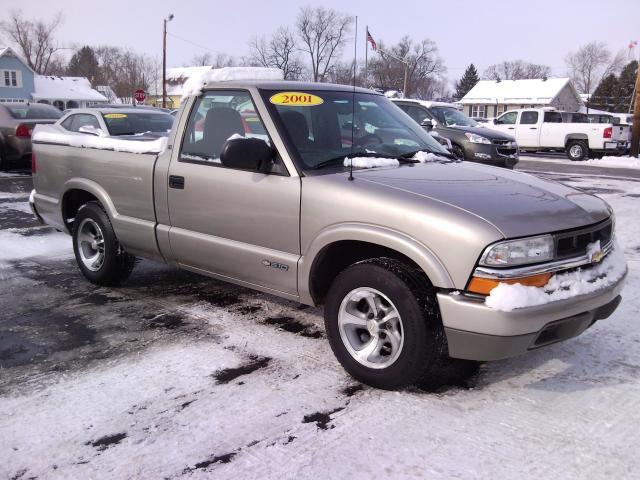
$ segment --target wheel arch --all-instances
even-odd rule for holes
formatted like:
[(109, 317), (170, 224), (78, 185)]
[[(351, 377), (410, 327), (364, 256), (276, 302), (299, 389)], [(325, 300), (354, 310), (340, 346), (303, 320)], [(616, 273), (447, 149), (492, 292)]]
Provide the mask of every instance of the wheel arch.
[(567, 146), (569, 142), (576, 140), (581, 141), (587, 141), (587, 148), (588, 146), (588, 135), (583, 133), (574, 133), (566, 135), (565, 140), (565, 147)]
[(299, 263), (299, 292), (301, 301), (315, 305), (321, 304), (332, 281), (347, 266), (365, 259), (386, 256), (400, 260), (418, 268), (425, 274), (434, 286), (442, 288), (455, 288), (454, 283), (446, 268), (438, 258), (427, 246), (404, 234), (387, 228), (362, 224), (342, 224), (325, 229), (317, 236), (306, 250)]
[(99, 202), (106, 212), (111, 221), (117, 213), (114, 205), (106, 191), (96, 183), (86, 179), (73, 178), (65, 183), (64, 192), (61, 201), (61, 216), (65, 227), (69, 233), (72, 232), (73, 220), (80, 207), (90, 201), (95, 201)]

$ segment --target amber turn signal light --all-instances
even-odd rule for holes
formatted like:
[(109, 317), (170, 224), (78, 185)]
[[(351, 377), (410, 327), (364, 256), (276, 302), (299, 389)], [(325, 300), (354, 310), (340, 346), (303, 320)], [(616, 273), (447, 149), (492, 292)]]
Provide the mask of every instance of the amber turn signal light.
[(546, 285), (553, 275), (552, 273), (544, 273), (535, 275), (519, 278), (497, 280), (478, 277), (472, 277), (467, 289), (469, 292), (489, 295), (491, 291), (501, 283), (512, 284), (520, 284), (524, 286), (542, 287)]

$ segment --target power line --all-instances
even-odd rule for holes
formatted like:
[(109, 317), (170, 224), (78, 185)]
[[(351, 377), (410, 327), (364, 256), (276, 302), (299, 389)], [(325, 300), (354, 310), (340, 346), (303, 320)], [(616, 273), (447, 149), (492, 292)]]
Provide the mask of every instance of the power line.
[(208, 51), (213, 53), (220, 54), (227, 54), (224, 52), (218, 51), (202, 45), (187, 39), (174, 34), (168, 31), (167, 30), (167, 35), (190, 44), (197, 47)]

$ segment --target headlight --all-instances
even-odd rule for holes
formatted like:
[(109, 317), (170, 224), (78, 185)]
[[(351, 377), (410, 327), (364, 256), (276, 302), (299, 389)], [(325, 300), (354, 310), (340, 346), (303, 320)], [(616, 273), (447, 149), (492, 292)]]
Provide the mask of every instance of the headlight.
[(474, 143), (491, 144), (492, 142), (488, 139), (480, 135), (473, 133), (465, 133), (466, 138), (472, 143)]
[(501, 242), (487, 248), (480, 259), (480, 264), (486, 266), (512, 266), (542, 262), (552, 260), (554, 256), (554, 239), (550, 234), (540, 236)]

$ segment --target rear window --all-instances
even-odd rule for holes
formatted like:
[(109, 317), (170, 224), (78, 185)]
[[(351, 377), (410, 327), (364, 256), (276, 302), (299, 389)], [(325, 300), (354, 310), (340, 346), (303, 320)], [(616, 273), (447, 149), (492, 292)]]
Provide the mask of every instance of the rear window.
[(11, 116), (15, 119), (57, 119), (62, 116), (62, 112), (56, 108), (51, 106), (39, 104), (25, 104), (23, 105), (6, 105), (7, 108)]
[(165, 133), (171, 129), (175, 117), (165, 113), (151, 113), (147, 112), (135, 113), (128, 113), (112, 112), (102, 114), (110, 135), (115, 136), (132, 135), (150, 132), (159, 133)]

